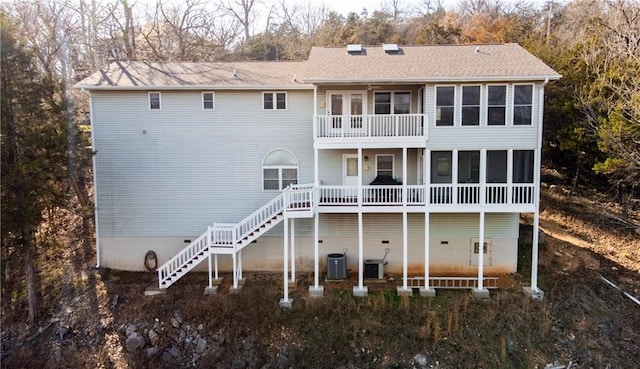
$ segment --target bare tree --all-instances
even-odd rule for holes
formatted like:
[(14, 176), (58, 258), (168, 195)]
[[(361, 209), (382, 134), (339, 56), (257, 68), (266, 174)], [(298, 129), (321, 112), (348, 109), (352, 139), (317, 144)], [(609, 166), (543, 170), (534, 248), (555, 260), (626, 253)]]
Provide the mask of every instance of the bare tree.
[(248, 41), (252, 34), (252, 27), (256, 18), (256, 12), (255, 5), (261, 3), (259, 0), (225, 0), (220, 3), (220, 9), (232, 16), (239, 22), (244, 34), (244, 38), (240, 43), (244, 43)]

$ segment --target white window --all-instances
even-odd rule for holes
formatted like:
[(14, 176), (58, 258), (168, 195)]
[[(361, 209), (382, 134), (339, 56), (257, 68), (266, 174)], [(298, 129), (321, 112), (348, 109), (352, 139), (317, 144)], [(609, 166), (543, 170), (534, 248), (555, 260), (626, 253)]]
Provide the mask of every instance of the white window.
[(214, 110), (215, 108), (214, 96), (214, 92), (203, 92), (202, 94), (202, 98), (203, 110)]
[(287, 110), (287, 94), (284, 92), (263, 92), (263, 110)]
[(278, 149), (268, 153), (263, 162), (263, 190), (282, 190), (292, 184), (298, 184), (298, 164), (297, 160), (293, 154), (286, 150)]
[(514, 92), (513, 115), (513, 125), (531, 125), (532, 123), (533, 92), (533, 85), (514, 85)]
[(478, 126), (480, 121), (479, 119), (480, 115), (480, 86), (462, 86), (462, 126)]
[(393, 178), (394, 171), (393, 165), (394, 167), (394, 155), (378, 154), (380, 155), (376, 155), (376, 176), (387, 176)]
[(504, 126), (506, 119), (506, 85), (489, 85), (487, 92), (487, 125), (494, 126)]
[(374, 110), (375, 114), (410, 114), (411, 110), (411, 96), (410, 92), (374, 92)]
[(454, 126), (455, 94), (455, 86), (437, 86), (436, 89), (436, 126)]
[(149, 109), (152, 110), (160, 110), (161, 108), (161, 96), (160, 92), (149, 92), (148, 96), (149, 102)]

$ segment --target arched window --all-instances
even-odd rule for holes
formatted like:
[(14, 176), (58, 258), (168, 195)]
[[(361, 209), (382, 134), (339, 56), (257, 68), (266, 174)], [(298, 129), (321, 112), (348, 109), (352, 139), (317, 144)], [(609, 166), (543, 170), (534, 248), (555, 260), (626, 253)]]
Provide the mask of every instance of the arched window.
[(298, 184), (298, 162), (294, 155), (288, 151), (283, 149), (276, 149), (267, 154), (263, 162), (263, 190), (281, 190), (292, 184)]

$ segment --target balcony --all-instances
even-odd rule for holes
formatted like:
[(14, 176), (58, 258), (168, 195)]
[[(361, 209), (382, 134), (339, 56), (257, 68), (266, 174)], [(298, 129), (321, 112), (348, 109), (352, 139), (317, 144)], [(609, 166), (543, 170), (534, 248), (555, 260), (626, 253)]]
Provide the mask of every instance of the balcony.
[[(377, 207), (378, 211), (381, 207), (406, 206), (417, 211), (424, 211), (417, 208), (427, 206), (432, 210), (447, 211), (475, 211), (481, 207), (489, 211), (522, 212), (533, 211), (535, 196), (535, 185), (530, 183), (522, 184), (492, 184), (483, 185), (479, 184), (442, 184), (420, 185), (406, 185), (406, 195), (402, 185), (387, 185), (379, 186), (365, 185), (361, 186), (361, 206), (366, 207)], [(349, 211), (348, 207), (359, 206), (358, 186), (337, 186), (321, 185), (319, 189), (319, 207), (339, 211), (341, 207), (345, 207), (344, 211)]]
[(395, 115), (319, 115), (314, 118), (314, 142), (317, 148), (345, 148), (357, 145), (364, 147), (415, 147), (422, 148), (426, 147), (427, 131), (424, 124), (427, 118), (427, 114), (399, 114)]

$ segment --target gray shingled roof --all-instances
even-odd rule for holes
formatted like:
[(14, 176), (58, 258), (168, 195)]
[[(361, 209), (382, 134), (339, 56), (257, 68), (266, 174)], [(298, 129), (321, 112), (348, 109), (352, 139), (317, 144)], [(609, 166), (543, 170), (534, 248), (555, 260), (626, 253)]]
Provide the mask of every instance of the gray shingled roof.
[(77, 84), (75, 88), (96, 89), (195, 89), (215, 88), (228, 89), (275, 88), (291, 89), (298, 88), (311, 88), (313, 83), (370, 83), (480, 81), (504, 81), (557, 79), (561, 76), (537, 58), (515, 43), (491, 45), (402, 46), (399, 53), (386, 53), (381, 46), (364, 46), (362, 55), (348, 54), (346, 47), (314, 47), (307, 62), (244, 62), (222, 63), (177, 63), (115, 62), (110, 64), (107, 69), (93, 74)]
[(187, 62), (177, 63), (141, 62), (113, 62), (105, 70), (97, 72), (75, 85), (76, 88), (95, 89), (180, 89), (203, 88), (223, 88), (238, 89), (255, 87), (310, 88), (302, 83), (300, 76), (305, 70), (305, 62), (245, 62), (223, 63), (191, 63)]
[(484, 81), (497, 80), (532, 80), (557, 79), (561, 76), (537, 58), (516, 44), (498, 44), (496, 45), (450, 45), (428, 46), (401, 46), (399, 53), (386, 53), (381, 46), (363, 46), (363, 54), (349, 54), (345, 47), (314, 47), (310, 54), (304, 79), (306, 83), (377, 82), (411, 81), (420, 82), (438, 82), (472, 80)]

